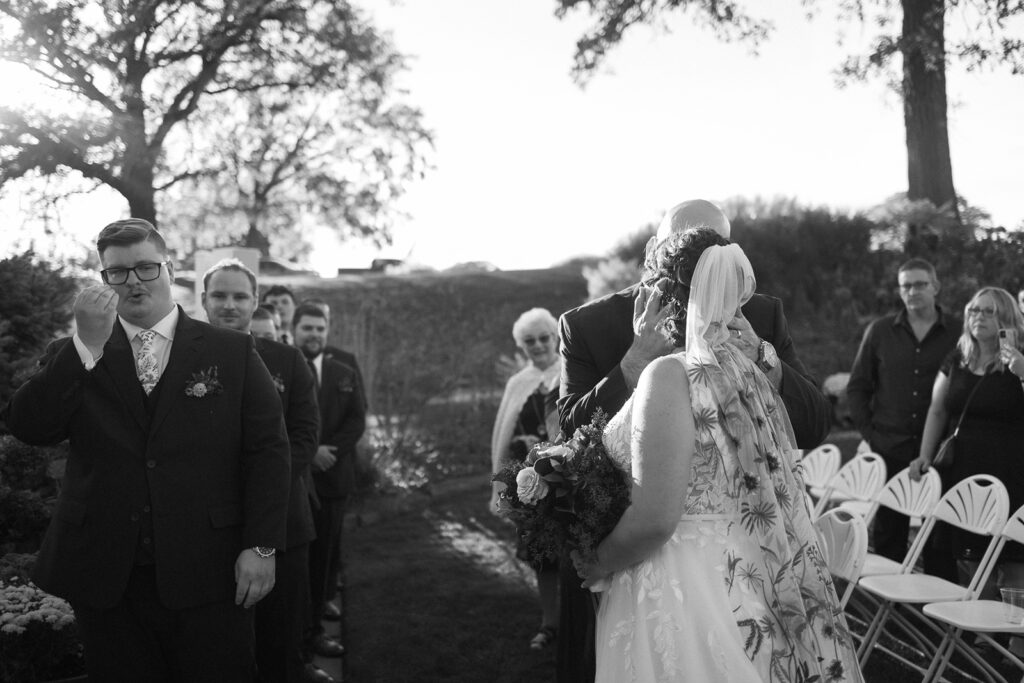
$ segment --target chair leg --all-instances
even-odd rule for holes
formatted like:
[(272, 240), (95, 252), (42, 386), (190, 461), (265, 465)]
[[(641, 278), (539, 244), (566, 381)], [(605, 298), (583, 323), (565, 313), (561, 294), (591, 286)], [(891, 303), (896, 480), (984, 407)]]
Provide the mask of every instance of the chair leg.
[(941, 676), (947, 665), (954, 649), (954, 637), (952, 629), (947, 629), (946, 633), (937, 649), (930, 666), (922, 679), (922, 683), (928, 683), (941, 680)]
[(858, 651), (858, 657), (861, 668), (865, 666), (872, 650), (881, 634), (882, 629), (888, 617), (891, 606), (887, 603), (882, 605), (869, 625)]

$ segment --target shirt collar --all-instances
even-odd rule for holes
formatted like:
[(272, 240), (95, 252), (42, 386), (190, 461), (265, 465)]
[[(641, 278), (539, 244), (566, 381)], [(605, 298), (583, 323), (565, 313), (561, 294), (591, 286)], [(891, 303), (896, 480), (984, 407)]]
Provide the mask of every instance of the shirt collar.
[[(170, 341), (173, 340), (176, 327), (178, 322), (179, 310), (176, 304), (167, 315), (150, 328), (162, 337)], [(129, 322), (119, 315), (118, 317), (125, 331), (127, 337), (129, 341), (133, 340), (139, 333), (145, 329)]]
[[(901, 307), (894, 318), (892, 323), (894, 327), (905, 326), (909, 326), (908, 315), (906, 307)], [(945, 328), (945, 323), (943, 310), (941, 306), (937, 304), (935, 306), (937, 317), (934, 326), (941, 328)]]

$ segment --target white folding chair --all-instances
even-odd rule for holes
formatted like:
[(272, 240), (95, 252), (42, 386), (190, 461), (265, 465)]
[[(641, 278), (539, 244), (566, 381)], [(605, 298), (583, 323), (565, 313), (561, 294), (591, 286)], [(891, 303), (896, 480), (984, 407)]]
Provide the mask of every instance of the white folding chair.
[[(945, 626), (945, 636), (924, 679), (939, 681), (955, 649), (974, 651), (963, 638), (964, 633), (973, 634), (990, 645), (1005, 658), (1024, 671), (1024, 662), (1019, 655), (1015, 655), (989, 635), (993, 633), (1007, 633), (1024, 637), (1024, 612), (1020, 612), (1014, 623), (1007, 620), (1002, 601), (992, 600), (970, 599), (961, 601), (928, 603), (923, 608), (924, 614)], [(978, 593), (986, 585), (998, 561), (999, 556), (1007, 542), (1024, 543), (1024, 505), (1012, 514), (999, 534), (996, 547), (991, 556), (988, 566), (982, 569), (978, 587)], [(983, 671), (998, 675), (984, 659), (971, 657)]]
[[(987, 568), (998, 541), (998, 536), (1008, 517), (1009, 498), (1005, 486), (994, 476), (979, 474), (964, 479), (942, 496), (931, 515), (927, 517), (915, 539), (898, 573), (862, 576), (857, 587), (879, 601), (879, 607), (865, 633), (858, 652), (861, 666), (865, 665), (887, 622), (891, 619), (932, 659), (936, 650), (933, 641), (907, 618), (895, 609), (898, 604), (906, 607), (939, 636), (945, 635), (943, 629), (923, 615), (921, 608), (928, 603), (958, 601), (976, 598), (983, 568)], [(976, 572), (967, 587), (924, 573), (915, 573), (914, 568), (932, 530), (938, 520), (969, 532), (989, 536), (990, 541)], [(905, 663), (923, 673), (928, 671), (916, 663), (900, 658)]]
[(814, 512), (815, 517), (822, 515), (830, 503), (860, 503), (863, 513), (869, 508), (873, 500), (886, 483), (886, 466), (882, 457), (876, 453), (866, 452), (858, 454), (839, 469), (829, 480), (821, 496), (818, 498)]
[(867, 553), (868, 545), (867, 525), (862, 517), (839, 508), (835, 508), (822, 515), (814, 521), (819, 540), (819, 545), (833, 580), (840, 578), (846, 582), (846, 587), (840, 599), (840, 608), (845, 608), (860, 576)]
[(799, 465), (804, 482), (813, 499), (817, 500), (821, 497), (829, 480), (840, 469), (841, 461), (841, 453), (838, 447), (832, 444), (822, 444), (805, 455), (801, 460)]
[[(909, 475), (909, 469), (901, 470), (888, 481), (873, 501), (864, 515), (866, 524), (870, 527), (880, 505), (912, 518), (925, 519), (934, 509), (941, 497), (941, 482), (939, 473), (933, 468), (926, 471), (920, 480), (914, 482)], [(902, 566), (908, 558), (906, 554), (900, 562), (869, 551), (862, 572), (862, 576), (899, 573)], [(844, 503), (839, 506), (845, 508), (850, 503)]]

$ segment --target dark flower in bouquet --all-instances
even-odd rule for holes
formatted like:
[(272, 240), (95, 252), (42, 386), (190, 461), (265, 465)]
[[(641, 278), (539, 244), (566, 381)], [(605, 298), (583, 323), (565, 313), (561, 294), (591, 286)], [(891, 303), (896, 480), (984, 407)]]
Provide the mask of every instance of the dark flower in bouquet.
[(558, 444), (544, 442), (534, 445), (524, 460), (510, 462), (492, 478), (506, 486), (500, 497), (500, 513), (517, 527), (528, 557), (532, 562), (555, 561), (566, 550), (576, 550), (585, 555), (593, 553), (598, 545), (613, 529), (630, 503), (630, 478), (612, 461), (601, 439), (608, 417), (599, 409), (590, 424), (580, 427), (569, 441)]

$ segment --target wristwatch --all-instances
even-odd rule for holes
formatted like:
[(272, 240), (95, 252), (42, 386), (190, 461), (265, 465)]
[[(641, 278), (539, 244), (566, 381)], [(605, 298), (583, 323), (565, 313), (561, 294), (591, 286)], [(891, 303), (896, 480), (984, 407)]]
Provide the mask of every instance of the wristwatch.
[(761, 340), (758, 353), (758, 357), (756, 363), (760, 369), (766, 373), (776, 368), (779, 364), (779, 360), (773, 345), (765, 340)]
[(267, 547), (255, 546), (250, 549), (255, 552), (259, 557), (264, 558), (269, 558), (274, 556), (276, 552), (276, 549), (272, 547)]

